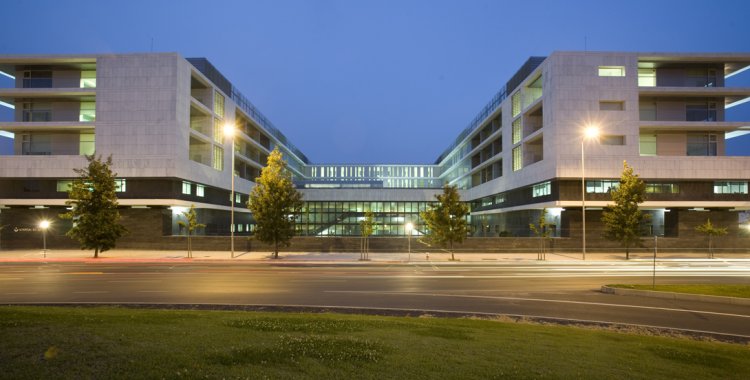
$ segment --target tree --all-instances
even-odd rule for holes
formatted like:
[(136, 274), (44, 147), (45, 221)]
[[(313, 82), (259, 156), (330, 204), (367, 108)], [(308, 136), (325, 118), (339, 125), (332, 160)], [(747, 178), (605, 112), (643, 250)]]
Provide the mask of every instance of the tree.
[(198, 223), (197, 218), (197, 214), (193, 204), (188, 211), (182, 213), (185, 218), (185, 221), (178, 221), (178, 224), (186, 229), (187, 238), (188, 246), (188, 258), (192, 258), (192, 234), (194, 230), (205, 227), (205, 224)]
[(550, 232), (548, 228), (550, 225), (546, 221), (546, 215), (547, 211), (546, 208), (543, 208), (539, 217), (536, 224), (529, 224), (529, 227), (534, 234), (540, 239), (540, 250), (537, 259), (540, 260), (546, 260), (546, 243), (550, 236)]
[(708, 236), (709, 248), (708, 254), (708, 258), (714, 258), (714, 253), (713, 240), (715, 236), (722, 236), (728, 234), (727, 228), (720, 227), (712, 224), (709, 218), (705, 223), (696, 227), (695, 230), (698, 232)]
[(373, 234), (373, 213), (368, 210), (365, 214), (364, 218), (360, 221), (360, 226), (362, 239), (361, 248), (361, 255), (360, 260), (369, 260), (369, 236)]
[(637, 206), (644, 201), (645, 189), (645, 184), (637, 175), (633, 173), (633, 169), (624, 160), (622, 173), (619, 187), (611, 190), (611, 195), (614, 205), (606, 207), (603, 213), (602, 219), (605, 229), (604, 235), (606, 239), (619, 242), (626, 249), (626, 259), (629, 259), (629, 251), (631, 247), (638, 247), (643, 246), (641, 239), (642, 228), (641, 225), (651, 219), (649, 214), (644, 214)]
[(94, 258), (98, 258), (99, 252), (103, 252), (115, 247), (117, 240), (127, 232), (126, 228), (119, 223), (120, 217), (117, 200), (115, 179), (116, 175), (111, 169), (112, 161), (111, 156), (105, 161), (95, 155), (87, 155), (88, 167), (73, 170), (79, 177), (73, 181), (66, 204), (71, 207), (70, 211), (59, 216), (64, 219), (69, 219), (73, 221), (73, 225), (66, 235), (79, 242), (82, 249), (94, 249)]
[(274, 249), (273, 258), (278, 258), (279, 244), (288, 246), (295, 232), (295, 220), (303, 205), (302, 196), (295, 188), (291, 178), (291, 174), (287, 169), (287, 165), (278, 149), (276, 147), (268, 157), (267, 164), (262, 170), (261, 176), (256, 179), (256, 185), (251, 192), (248, 207), (252, 213), (256, 223), (255, 235), (259, 241), (269, 244), (273, 244)]
[(435, 195), (437, 203), (429, 205), (428, 210), (421, 212), (420, 215), (427, 227), (427, 232), (423, 238), (428, 242), (449, 249), (451, 256), (451, 260), (455, 260), (453, 249), (454, 242), (462, 243), (467, 234), (468, 230), (466, 218), (469, 212), (468, 206), (464, 203), (460, 201), (460, 196), (456, 187), (445, 184), (442, 194)]

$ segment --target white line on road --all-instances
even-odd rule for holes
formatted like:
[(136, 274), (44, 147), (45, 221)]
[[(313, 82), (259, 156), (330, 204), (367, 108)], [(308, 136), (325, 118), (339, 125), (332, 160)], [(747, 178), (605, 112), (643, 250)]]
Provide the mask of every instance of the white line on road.
[(139, 291), (136, 292), (140, 293), (166, 293), (169, 291), (163, 290), (143, 290)]
[(8, 295), (32, 295), (39, 294), (36, 292), (11, 292), (7, 293), (4, 294)]
[(334, 293), (363, 293), (391, 295), (421, 296), (438, 297), (472, 298), (475, 299), (491, 299), (500, 300), (523, 301), (572, 304), (584, 305), (603, 306), (639, 309), (656, 310), (687, 313), (698, 313), (733, 317), (750, 318), (750, 315), (725, 313), (697, 310), (681, 309), (657, 307), (633, 305), (615, 304), (595, 302), (563, 300), (556, 300), (532, 298), (494, 296), (442, 294), (436, 293), (429, 293), (374, 291), (362, 291), (331, 290), (323, 292)]
[(109, 291), (75, 291), (74, 294), (95, 294), (110, 293)]

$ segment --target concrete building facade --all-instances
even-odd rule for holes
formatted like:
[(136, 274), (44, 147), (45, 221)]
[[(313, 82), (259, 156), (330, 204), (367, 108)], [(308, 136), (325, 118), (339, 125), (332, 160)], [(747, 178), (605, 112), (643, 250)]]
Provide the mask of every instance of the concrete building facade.
[[(13, 155), (0, 157), (0, 224), (8, 226), (0, 232), (2, 246), (19, 247), (36, 240), (35, 225), (41, 217), (54, 219), (58, 236), (70, 226), (55, 217), (63, 211), (74, 169), (85, 166), (85, 154), (111, 155), (117, 175), (123, 217), (129, 221), (130, 242), (182, 234), (177, 223), (186, 208), (195, 204), (207, 235), (229, 235), (231, 205), (235, 205), (235, 233), (250, 235), (254, 223), (244, 203), (271, 150), (280, 148), (306, 203), (298, 224), (300, 236), (358, 236), (358, 223), (366, 210), (376, 213), (376, 236), (405, 236), (405, 223), (415, 223), (415, 236), (425, 232), (418, 212), (425, 210), (444, 184), (456, 185), (471, 208), (472, 236), (482, 237), (530, 236), (529, 226), (545, 208), (555, 236), (575, 241), (581, 233), (582, 182), (582, 147), (585, 154), (587, 225), (592, 240), (601, 240), (600, 214), (626, 160), (647, 183), (648, 197), (642, 208), (653, 216), (651, 224), (643, 228), (650, 234), (676, 238), (692, 237), (695, 226), (709, 217), (740, 239), (748, 234), (750, 158), (725, 156), (725, 139), (747, 130), (750, 123), (725, 121), (725, 109), (740, 105), (750, 98), (750, 88), (726, 87), (726, 79), (750, 68), (750, 54), (555, 52), (547, 57), (531, 57), (465, 128), (432, 165), (314, 164), (205, 58), (186, 59), (175, 53), (49, 56), (0, 56), (0, 69), (13, 85), (0, 89), (0, 104), (14, 108), (14, 120), (0, 121), (0, 132), (13, 139)], [(583, 140), (582, 129), (595, 124), (600, 134), (596, 140)], [(222, 133), (224, 123), (233, 124), (239, 133), (230, 138)], [(235, 172), (235, 199), (230, 199), (231, 172)]]

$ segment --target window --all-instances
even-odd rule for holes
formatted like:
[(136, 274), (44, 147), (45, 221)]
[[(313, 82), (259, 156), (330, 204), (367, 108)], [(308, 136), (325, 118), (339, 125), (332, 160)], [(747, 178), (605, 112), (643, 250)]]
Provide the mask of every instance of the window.
[(602, 111), (622, 111), (625, 109), (624, 105), (624, 101), (600, 101), (599, 104), (599, 109)]
[(126, 179), (115, 179), (115, 192), (126, 192)]
[(81, 102), (80, 104), (79, 121), (84, 122), (91, 122), (95, 121), (96, 117), (96, 102)]
[(512, 144), (516, 144), (520, 142), (522, 138), (522, 130), (523, 132), (522, 123), (522, 118), (517, 118), (512, 124)]
[(625, 77), (625, 66), (599, 66), (598, 71), (598, 75), (601, 77)]
[(649, 68), (638, 68), (638, 85), (642, 87), (656, 87), (656, 70)]
[(237, 193), (235, 193), (235, 203), (241, 203), (241, 194)]
[(215, 91), (214, 100), (214, 112), (218, 117), (223, 119), (225, 114), (224, 109), (225, 103), (225, 99), (223, 95), (217, 91)]
[(656, 156), (657, 150), (657, 141), (656, 134), (639, 134), (639, 143), (640, 155), (645, 156)]
[(199, 197), (204, 197), (205, 195), (205, 186), (203, 185), (197, 184), (196, 187), (196, 195)]
[(657, 194), (661, 193), (666, 194), (679, 194), (679, 185), (674, 183), (646, 183), (645, 191), (646, 193)]
[(532, 191), (532, 197), (539, 197), (549, 195), (551, 194), (551, 182), (548, 181), (543, 183), (539, 184), (533, 186)]
[(91, 133), (81, 132), (79, 136), (79, 155), (93, 155), (95, 152), (95, 133)]
[(726, 181), (718, 181), (714, 183), (714, 194), (748, 194), (748, 182), (738, 182)]
[(190, 182), (184, 181), (182, 183), (182, 194), (188, 194), (188, 195), (192, 194), (192, 188), (191, 190), (192, 185)]
[(224, 139), (223, 127), (221, 121), (222, 120), (218, 118), (214, 118), (213, 127), (213, 140), (222, 144), (224, 143)]
[(505, 202), (506, 201), (506, 197), (505, 193), (501, 193), (503, 194), (499, 194), (495, 195), (494, 203), (497, 205), (497, 204), (501, 204)]
[(224, 167), (223, 163), (224, 159), (224, 150), (218, 146), (214, 146), (213, 149), (213, 168), (220, 171), (223, 171)]
[(23, 184), (23, 191), (26, 192), (39, 192), (40, 190), (40, 182), (37, 180), (25, 180)]
[(59, 192), (68, 192), (72, 189), (72, 185), (73, 181), (71, 180), (58, 180), (56, 186), (56, 191)]
[(81, 71), (80, 88), (96, 88), (96, 71)]
[(25, 102), (22, 106), (22, 121), (27, 122), (44, 122), (51, 121), (51, 104), (38, 102), (37, 103)]
[(716, 134), (708, 133), (710, 134), (687, 134), (687, 156), (717, 156), (717, 142), (718, 138)]
[(608, 193), (614, 189), (620, 186), (620, 180), (586, 180), (586, 193)]
[(512, 165), (513, 171), (517, 171), (521, 169), (522, 169), (522, 146), (518, 146), (513, 149), (512, 154)]
[(696, 102), (698, 103), (686, 104), (686, 121), (717, 121), (717, 102)]
[(600, 144), (605, 145), (625, 145), (625, 136), (621, 135), (602, 135), (599, 140)]
[(511, 101), (512, 105), (512, 117), (515, 117), (521, 113), (521, 93), (522, 92), (518, 91), (516, 93), (512, 95)]
[(35, 70), (33, 71), (24, 71), (23, 74), (23, 83), (22, 81), (23, 88), (51, 88), (53, 83), (52, 82), (52, 71), (43, 71)]

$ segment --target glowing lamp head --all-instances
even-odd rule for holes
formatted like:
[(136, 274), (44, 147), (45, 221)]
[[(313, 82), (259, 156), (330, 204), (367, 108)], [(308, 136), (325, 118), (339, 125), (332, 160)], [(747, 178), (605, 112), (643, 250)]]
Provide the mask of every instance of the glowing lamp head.
[(584, 131), (584, 136), (589, 139), (594, 139), (598, 137), (599, 135), (599, 128), (596, 126), (591, 125), (591, 126), (586, 127)]
[(39, 225), (40, 228), (45, 230), (50, 227), (50, 222), (46, 220), (44, 220), (40, 222)]
[(413, 229), (413, 225), (410, 221), (409, 223), (406, 223), (405, 227), (407, 231), (411, 231)]
[(233, 124), (229, 123), (225, 123), (223, 127), (223, 134), (228, 137), (230, 137), (234, 136), (235, 132), (235, 128)]

